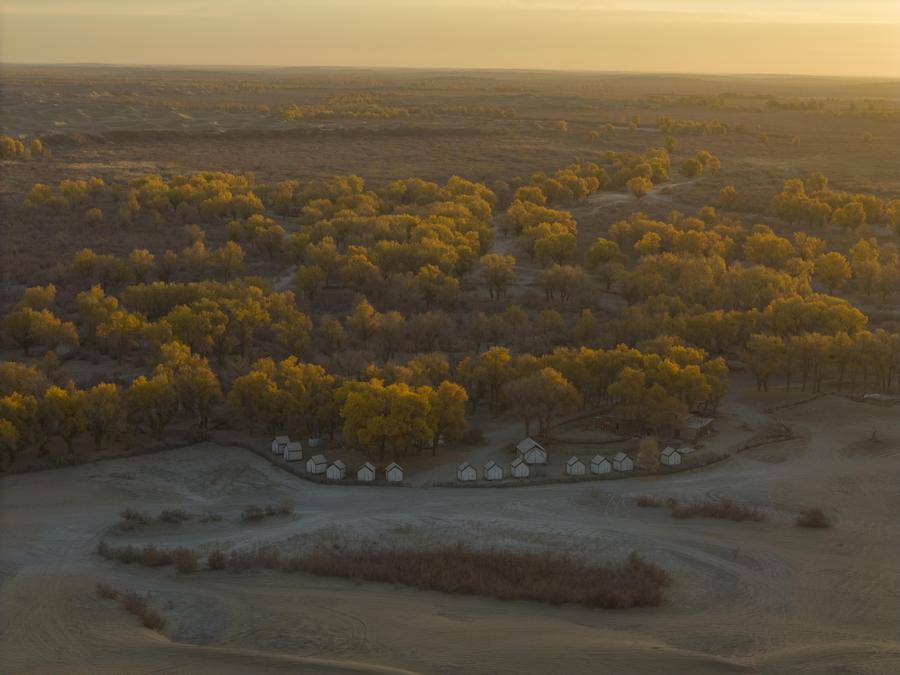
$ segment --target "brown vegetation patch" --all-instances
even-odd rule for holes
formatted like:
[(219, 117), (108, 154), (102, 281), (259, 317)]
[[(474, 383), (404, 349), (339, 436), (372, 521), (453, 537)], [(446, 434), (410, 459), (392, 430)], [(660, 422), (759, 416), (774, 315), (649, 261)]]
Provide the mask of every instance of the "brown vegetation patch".
[(674, 518), (691, 518), (696, 516), (708, 518), (725, 519), (739, 522), (746, 521), (762, 522), (766, 520), (766, 515), (758, 508), (752, 505), (742, 504), (726, 498), (721, 500), (697, 499), (686, 502), (682, 502), (672, 499), (666, 501)]
[(801, 512), (796, 521), (796, 525), (800, 527), (813, 528), (822, 528), (820, 529), (830, 528), (833, 524), (832, 519), (820, 508), (815, 507), (805, 509)]

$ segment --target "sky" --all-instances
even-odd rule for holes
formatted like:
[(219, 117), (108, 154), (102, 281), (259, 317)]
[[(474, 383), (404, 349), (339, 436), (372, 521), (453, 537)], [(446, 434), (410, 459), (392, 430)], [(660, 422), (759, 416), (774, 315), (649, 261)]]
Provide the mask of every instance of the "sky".
[(0, 0), (0, 61), (18, 63), (70, 63), (481, 68), (713, 73), (767, 73), (900, 77), (900, 0)]

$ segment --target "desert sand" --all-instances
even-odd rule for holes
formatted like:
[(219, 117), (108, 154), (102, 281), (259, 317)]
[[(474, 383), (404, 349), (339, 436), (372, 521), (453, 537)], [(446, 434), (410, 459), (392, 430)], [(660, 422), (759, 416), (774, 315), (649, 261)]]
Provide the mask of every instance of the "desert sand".
[[(505, 489), (396, 488), (325, 486), (301, 480), (245, 450), (213, 444), (0, 479), (2, 506), (0, 669), (5, 673), (246, 673), (251, 672), (356, 673), (894, 673), (900, 671), (900, 518), (900, 416), (896, 407), (876, 407), (831, 394), (768, 414), (762, 410), (780, 397), (761, 398), (746, 392), (729, 395), (721, 413), (763, 425), (775, 415), (796, 432), (794, 440), (742, 452), (708, 468), (663, 477)], [(451, 541), (527, 549), (553, 548), (597, 561), (616, 559), (633, 549), (671, 571), (675, 580), (661, 608), (615, 611), (501, 601), (294, 574), (201, 572), (192, 576), (107, 562), (93, 552), (100, 538), (115, 544), (240, 548), (275, 543), (290, 551), (317, 544), (377, 542), (422, 545)], [(673, 519), (665, 509), (640, 509), (633, 502), (636, 495), (729, 497), (761, 507), (769, 517), (765, 523)], [(96, 583), (149, 593), (168, 621), (162, 635), (147, 629), (114, 602), (96, 597)], [(118, 513), (127, 506), (154, 514), (165, 507), (223, 515), (221, 522), (149, 525), (130, 532), (117, 527)], [(246, 525), (239, 516), (244, 505), (273, 503), (289, 497), (296, 513)], [(837, 521), (831, 530), (808, 530), (793, 525), (798, 511), (819, 505)]]

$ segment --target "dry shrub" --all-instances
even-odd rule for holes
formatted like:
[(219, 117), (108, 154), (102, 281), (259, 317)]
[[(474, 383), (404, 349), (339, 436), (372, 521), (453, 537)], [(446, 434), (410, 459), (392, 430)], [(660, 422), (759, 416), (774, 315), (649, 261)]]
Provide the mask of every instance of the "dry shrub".
[(160, 522), (172, 524), (180, 524), (185, 521), (191, 519), (192, 515), (181, 509), (168, 509), (161, 511), (158, 518)]
[(171, 552), (157, 548), (155, 545), (149, 544), (141, 548), (135, 547), (130, 545), (123, 547), (114, 548), (102, 541), (97, 545), (97, 554), (108, 560), (115, 560), (126, 564), (137, 563), (149, 567), (159, 567), (173, 564), (174, 560)]
[(171, 552), (165, 550), (159, 549), (154, 545), (147, 545), (141, 550), (140, 559), (141, 564), (147, 567), (159, 567), (172, 564), (174, 560)]
[(637, 506), (647, 508), (658, 508), (662, 506), (662, 502), (658, 498), (645, 495), (637, 497), (636, 502)]
[(97, 596), (103, 599), (118, 599), (120, 596), (120, 592), (110, 585), (103, 583), (98, 583), (96, 586), (96, 592)]
[(148, 628), (160, 632), (165, 625), (165, 619), (159, 612), (149, 606), (149, 599), (146, 597), (134, 592), (128, 592), (122, 598), (122, 605), (127, 611), (141, 619), (143, 625)]
[(557, 604), (574, 603), (592, 607), (615, 609), (658, 606), (663, 601), (663, 590), (671, 581), (666, 571), (632, 553), (623, 562), (589, 565), (567, 556), (550, 553), (528, 553), (474, 549), (458, 544), (450, 547), (428, 550), (366, 548), (355, 551), (340, 549), (323, 549), (282, 561), (281, 569), (288, 572), (297, 571), (326, 576), (403, 584), (425, 590), (435, 590), (457, 594), (472, 594), (511, 600), (525, 600)]
[(190, 549), (183, 547), (178, 547), (172, 554), (172, 558), (177, 571), (181, 573), (187, 574), (196, 572), (199, 567), (199, 558), (196, 552)]
[(715, 500), (701, 499), (697, 499), (682, 503), (676, 502), (670, 507), (672, 516), (678, 518), (691, 518), (697, 516), (709, 518), (725, 519), (735, 521), (753, 521), (760, 522), (766, 520), (765, 514), (755, 506), (738, 503), (730, 499)]
[(199, 520), (203, 523), (215, 522), (219, 522), (223, 519), (221, 514), (212, 513), (214, 514), (204, 514), (200, 516)]
[(815, 528), (830, 528), (833, 524), (831, 519), (821, 508), (815, 507), (802, 510), (796, 521), (796, 525), (800, 527)]
[(243, 510), (241, 516), (242, 521), (249, 522), (256, 522), (262, 520), (266, 516), (265, 510), (255, 505), (248, 505)]
[(284, 500), (275, 505), (267, 505), (265, 508), (265, 516), (280, 515), (291, 515), (294, 511), (293, 504), (288, 500)]
[(120, 518), (124, 521), (123, 526), (127, 529), (131, 529), (148, 524), (150, 521), (150, 517), (147, 513), (140, 512), (135, 509), (127, 508), (120, 512)]
[(225, 570), (227, 559), (225, 554), (220, 550), (214, 550), (209, 553), (207, 557), (207, 566), (209, 570)]

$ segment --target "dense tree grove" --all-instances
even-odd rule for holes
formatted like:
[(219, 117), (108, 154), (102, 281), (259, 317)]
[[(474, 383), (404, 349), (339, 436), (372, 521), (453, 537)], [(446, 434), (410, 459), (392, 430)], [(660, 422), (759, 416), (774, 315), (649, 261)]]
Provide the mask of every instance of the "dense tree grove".
[[(6, 467), (27, 448), (43, 452), (54, 437), (72, 451), (82, 437), (99, 449), (129, 437), (129, 428), (162, 439), (179, 425), (202, 435), (213, 425), (241, 425), (252, 433), (273, 432), (336, 437), (378, 461), (420, 452), (466, 437), (473, 414), (505, 415), (522, 421), (525, 433), (548, 433), (558, 421), (583, 409), (604, 410), (631, 420), (644, 432), (666, 437), (693, 411), (714, 411), (726, 392), (726, 358), (744, 363), (764, 391), (777, 379), (789, 388), (893, 391), (900, 359), (900, 336), (871, 322), (850, 297), (883, 304), (900, 290), (900, 256), (896, 245), (874, 236), (868, 225), (897, 225), (900, 201), (832, 190), (823, 174), (787, 181), (771, 205), (778, 219), (822, 227), (813, 234), (772, 223), (748, 225), (709, 206), (689, 215), (675, 211), (660, 220), (635, 211), (588, 241), (579, 240), (579, 209), (598, 190), (631, 191), (638, 199), (669, 180), (674, 140), (664, 149), (604, 153), (601, 163), (580, 163), (497, 186), (500, 196), (485, 185), (454, 176), (442, 184), (410, 177), (370, 188), (357, 176), (260, 184), (250, 175), (211, 173), (165, 177), (150, 174), (124, 183), (93, 178), (34, 185), (23, 201), (23, 214), (40, 221), (68, 218), (80, 227), (165, 232), (182, 245), (101, 252), (84, 247), (53, 270), (53, 283), (25, 288), (0, 319), (3, 342), (24, 360), (0, 362), (0, 461)], [(99, 359), (105, 354), (115, 374), (77, 386), (62, 373), (69, 357)], [(678, 168), (685, 177), (706, 181), (721, 168), (719, 160), (706, 150), (690, 151)], [(729, 131), (713, 123), (689, 123), (660, 118), (658, 128), (673, 134), (717, 134)], [(718, 194), (721, 208), (734, 209), (738, 189), (726, 184)], [(832, 249), (826, 226), (856, 242)], [(614, 309), (598, 300), (604, 293), (622, 303)]]

